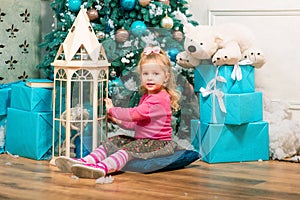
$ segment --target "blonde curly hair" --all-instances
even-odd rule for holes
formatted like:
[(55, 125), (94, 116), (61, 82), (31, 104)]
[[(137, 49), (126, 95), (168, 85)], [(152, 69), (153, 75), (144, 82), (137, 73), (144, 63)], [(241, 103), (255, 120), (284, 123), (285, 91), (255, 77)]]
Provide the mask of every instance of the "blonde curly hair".
[[(168, 56), (161, 48), (157, 47), (146, 47), (141, 54), (139, 62), (137, 66), (137, 72), (140, 76), (141, 75), (141, 70), (142, 72), (141, 65), (150, 60), (155, 60), (161, 67), (164, 71), (165, 73), (169, 75), (169, 77), (167, 81), (164, 86), (165, 90), (170, 94), (171, 98), (171, 108), (173, 112), (179, 111), (180, 107), (179, 102), (181, 94), (176, 88), (175, 76), (174, 75), (169, 57)], [(140, 92), (143, 94), (147, 92), (147, 90), (142, 86), (140, 86)], [(156, 49), (155, 51), (149, 51), (149, 48)]]

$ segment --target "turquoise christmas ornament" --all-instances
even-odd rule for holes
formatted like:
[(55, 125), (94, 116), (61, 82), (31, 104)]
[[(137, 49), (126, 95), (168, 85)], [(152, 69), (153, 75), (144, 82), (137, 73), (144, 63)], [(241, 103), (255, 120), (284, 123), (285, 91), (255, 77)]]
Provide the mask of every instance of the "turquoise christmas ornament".
[(134, 35), (139, 36), (143, 34), (147, 29), (147, 27), (144, 22), (138, 20), (138, 21), (133, 22), (131, 25), (130, 29)]
[(133, 9), (135, 6), (136, 0), (120, 0), (120, 4), (123, 9), (128, 11)]
[(79, 11), (80, 9), (81, 4), (82, 6), (82, 0), (68, 0), (68, 5), (70, 6), (68, 6), (70, 11), (75, 12)]
[(170, 58), (171, 61), (175, 62), (176, 61), (176, 57), (179, 52), (180, 51), (176, 48), (171, 48), (168, 52), (168, 54)]
[(123, 86), (123, 83), (121, 79), (117, 77), (115, 77), (111, 80), (109, 80), (108, 87), (108, 92), (110, 96), (119, 94), (120, 92), (120, 87), (122, 90)]

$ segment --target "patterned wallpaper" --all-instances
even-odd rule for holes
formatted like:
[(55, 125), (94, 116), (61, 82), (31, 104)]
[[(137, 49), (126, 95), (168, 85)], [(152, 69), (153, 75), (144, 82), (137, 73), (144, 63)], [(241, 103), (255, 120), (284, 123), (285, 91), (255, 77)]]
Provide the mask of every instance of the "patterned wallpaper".
[(37, 78), (39, 75), (39, 71), (36, 67), (40, 60), (40, 55), (38, 45), (41, 41), (40, 24), (41, 7), (40, 0), (1, 0), (0, 9), (0, 83), (7, 83), (25, 79), (26, 78)]

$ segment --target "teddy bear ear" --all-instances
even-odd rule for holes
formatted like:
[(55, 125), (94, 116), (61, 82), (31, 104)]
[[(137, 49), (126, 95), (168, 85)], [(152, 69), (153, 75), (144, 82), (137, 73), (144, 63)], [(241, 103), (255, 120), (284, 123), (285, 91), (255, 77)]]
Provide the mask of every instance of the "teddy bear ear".
[(184, 34), (187, 35), (193, 30), (194, 26), (192, 24), (188, 23), (184, 25), (183, 30)]
[(221, 44), (223, 42), (223, 38), (219, 35), (216, 35), (215, 37), (215, 41), (217, 44)]

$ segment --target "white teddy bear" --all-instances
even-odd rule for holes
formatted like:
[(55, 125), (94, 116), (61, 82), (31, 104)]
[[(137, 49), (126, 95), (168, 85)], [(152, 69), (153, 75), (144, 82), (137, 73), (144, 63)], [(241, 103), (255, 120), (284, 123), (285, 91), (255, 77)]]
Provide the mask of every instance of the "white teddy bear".
[[(185, 35), (184, 46), (185, 51), (178, 54), (177, 61), (180, 66), (188, 68), (198, 66), (195, 64), (200, 64), (202, 60), (212, 59), (212, 62), (215, 62), (215, 65), (230, 65), (237, 64), (240, 60), (245, 58), (243, 56), (249, 57), (249, 60), (256, 61), (247, 54), (243, 54), (249, 49), (252, 48), (251, 53), (258, 54), (253, 47), (254, 45), (254, 36), (248, 27), (241, 24), (235, 23), (227, 23), (225, 24), (212, 26), (204, 25), (193, 26), (192, 24), (188, 23), (187, 18), (178, 11), (175, 15), (177, 19), (181, 20), (184, 26), (183, 31)], [(189, 61), (193, 60), (192, 62)]]
[(252, 62), (252, 66), (254, 66), (256, 68), (260, 68), (266, 63), (266, 59), (264, 53), (263, 54), (262, 50), (254, 48), (250, 48), (246, 50), (245, 50), (242, 55), (242, 59), (245, 60), (250, 60)]
[(217, 66), (221, 66), (226, 64), (229, 65), (234, 65), (238, 63), (241, 60), (242, 56), (238, 44), (235, 42), (228, 42), (225, 46), (224, 48), (220, 49), (213, 55), (212, 60), (213, 65)]
[(186, 24), (184, 27), (185, 38), (184, 47), (185, 51), (194, 57), (201, 60), (206, 59), (210, 59), (219, 49), (226, 48), (226, 45), (236, 43), (233, 50), (237, 53), (237, 49), (241, 53), (252, 46), (254, 39), (253, 34), (244, 26), (240, 24), (229, 23), (227, 24), (218, 25), (214, 26), (210, 26), (204, 25), (194, 26), (190, 24)]
[(190, 55), (185, 51), (181, 51), (183, 52), (179, 52), (176, 57), (176, 63), (180, 66), (186, 68), (191, 68), (199, 65), (201, 61), (200, 60), (195, 58)]

